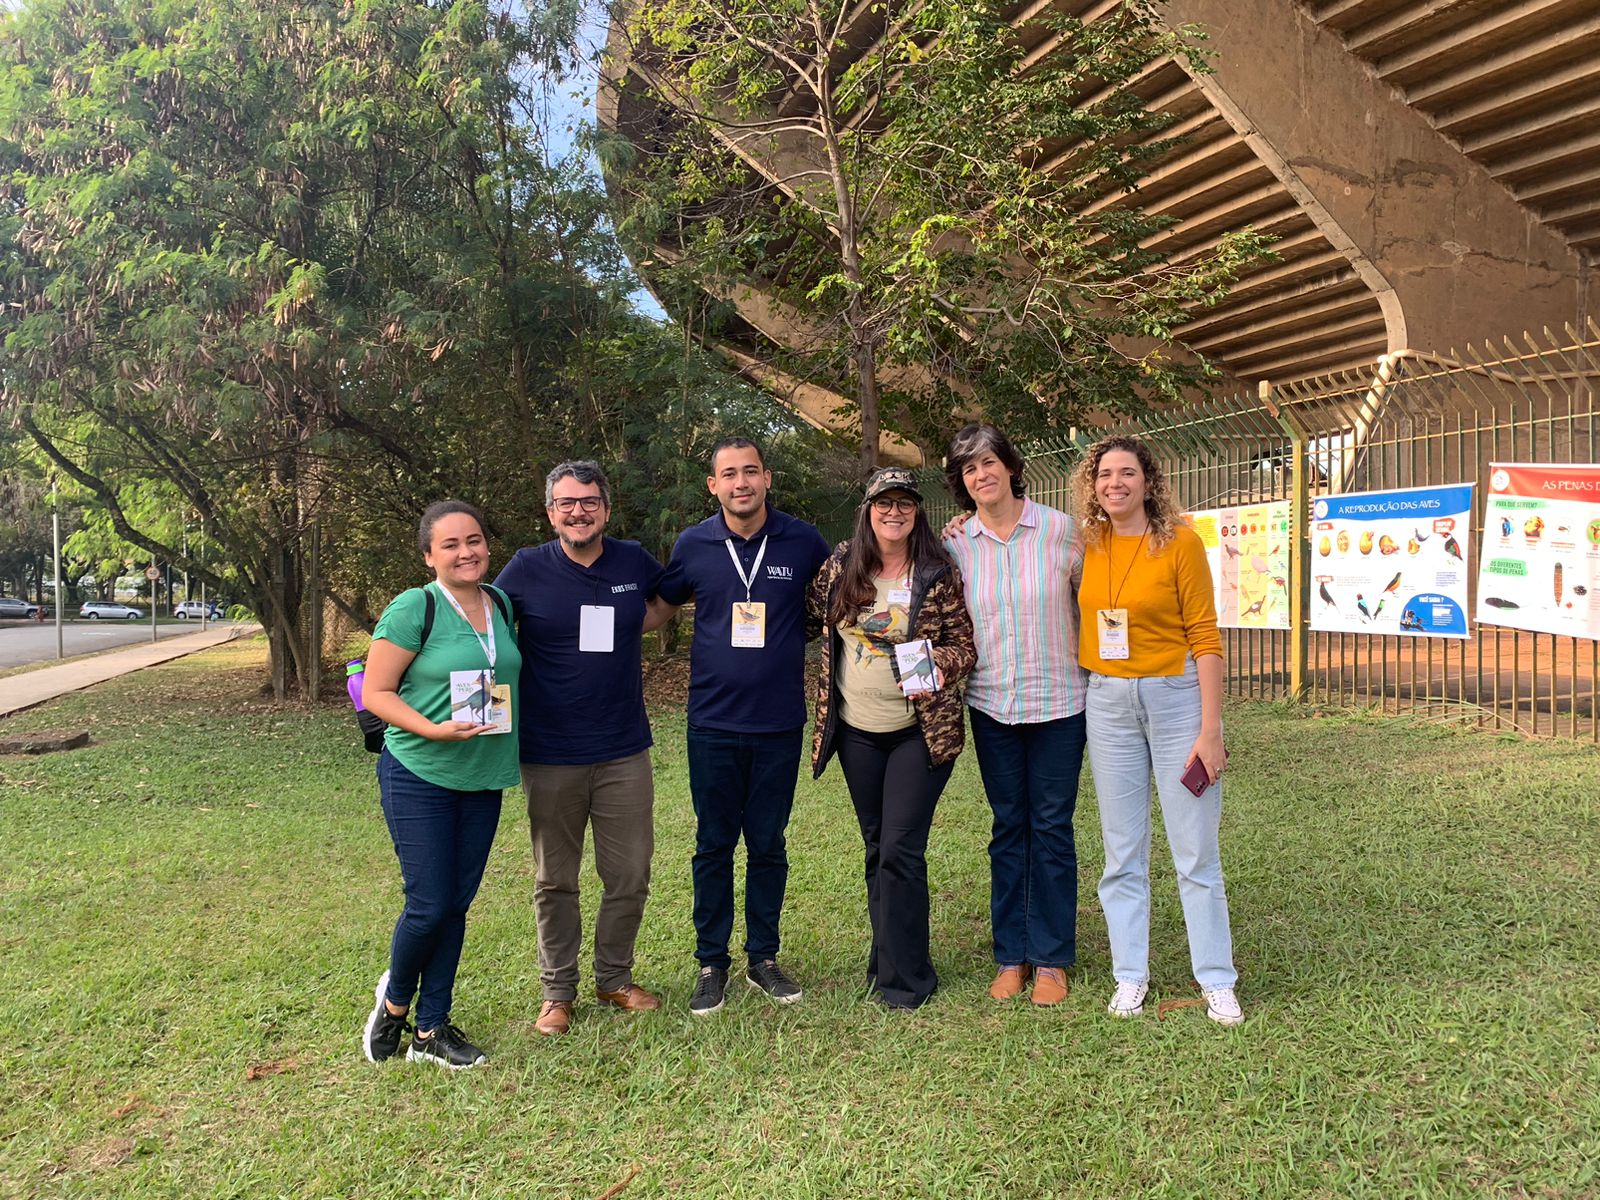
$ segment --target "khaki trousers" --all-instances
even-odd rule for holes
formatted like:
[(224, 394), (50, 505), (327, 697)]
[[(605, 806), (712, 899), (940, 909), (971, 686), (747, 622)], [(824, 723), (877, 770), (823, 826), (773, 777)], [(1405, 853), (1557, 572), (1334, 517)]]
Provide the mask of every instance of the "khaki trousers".
[(603, 888), (594, 933), (593, 977), (598, 990), (616, 991), (631, 983), (635, 941), (648, 895), (653, 842), (653, 777), (648, 749), (622, 759), (583, 765), (521, 763), (536, 870), (535, 907), (543, 997), (548, 1000), (575, 1001), (579, 979), (578, 957), (582, 941), (579, 880), (586, 826), (593, 828), (595, 865)]

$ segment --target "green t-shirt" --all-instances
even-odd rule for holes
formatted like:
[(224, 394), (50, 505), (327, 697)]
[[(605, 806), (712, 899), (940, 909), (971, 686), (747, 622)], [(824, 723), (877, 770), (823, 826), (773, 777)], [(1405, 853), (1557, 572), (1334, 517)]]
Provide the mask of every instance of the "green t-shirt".
[[(437, 741), (391, 726), (385, 736), (388, 751), (413, 774), (438, 786), (459, 791), (495, 790), (515, 786), (519, 780), (517, 733), (483, 734), (463, 742)], [(427, 643), (410, 663), (399, 685), (399, 697), (422, 716), (437, 723), (448, 720), (451, 711), (449, 682), (451, 671), (482, 671), (490, 665), (479, 635), (466, 623), (434, 583), (429, 586), (434, 592), (435, 612)], [(424, 589), (412, 588), (397, 596), (385, 609), (372, 636), (413, 652), (418, 650), (425, 613)], [(491, 599), (490, 606), (496, 643), (495, 683), (510, 685), (514, 731), (521, 657), (514, 634)]]

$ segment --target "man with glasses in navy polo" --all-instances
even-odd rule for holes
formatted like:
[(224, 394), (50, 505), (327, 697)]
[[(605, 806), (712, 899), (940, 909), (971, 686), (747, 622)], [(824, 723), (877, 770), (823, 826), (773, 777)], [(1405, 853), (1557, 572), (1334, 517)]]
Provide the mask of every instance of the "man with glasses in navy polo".
[(659, 999), (633, 981), (634, 945), (648, 894), (653, 846), (653, 781), (649, 750), (652, 740), (643, 698), (641, 641), (646, 615), (664, 572), (659, 563), (637, 543), (604, 536), (612, 501), (606, 475), (593, 461), (560, 463), (544, 483), (547, 515), (558, 536), (550, 542), (518, 551), (495, 582), (513, 603), (523, 664), (520, 682), (520, 761), (536, 867), (535, 902), (543, 1001), (535, 1029), (546, 1036), (567, 1033), (577, 992), (582, 931), (578, 884), (585, 832), (592, 828), (595, 864), (603, 890), (594, 932), (594, 982), (599, 1003), (631, 1012), (659, 1009)]
[(745, 437), (731, 437), (714, 447), (707, 485), (720, 511), (681, 534), (658, 590), (667, 605), (695, 601), (688, 714), (687, 753), (697, 828), (693, 873), (699, 978), (689, 1006), (694, 1015), (710, 1015), (723, 1006), (731, 961), (729, 945), (734, 919), (734, 853), (742, 834), (747, 856), (745, 907), (747, 982), (781, 1004), (799, 1001), (803, 991), (778, 964), (780, 919), (788, 873), (785, 833), (793, 803), (806, 716), (803, 679), (806, 632), (806, 591), (830, 549), (815, 526), (773, 508), (767, 500), (772, 478), (758, 445)]

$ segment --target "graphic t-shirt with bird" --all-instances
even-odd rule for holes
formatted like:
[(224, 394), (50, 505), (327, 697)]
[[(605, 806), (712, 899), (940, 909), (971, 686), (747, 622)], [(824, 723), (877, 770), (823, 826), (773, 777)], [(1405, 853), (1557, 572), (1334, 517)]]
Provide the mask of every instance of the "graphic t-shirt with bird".
[(905, 579), (875, 579), (875, 601), (859, 613), (855, 624), (837, 626), (842, 643), (839, 659), (840, 717), (854, 728), (869, 732), (890, 732), (910, 727), (916, 720), (915, 710), (900, 688), (895, 672), (895, 646), (909, 639), (909, 585)]

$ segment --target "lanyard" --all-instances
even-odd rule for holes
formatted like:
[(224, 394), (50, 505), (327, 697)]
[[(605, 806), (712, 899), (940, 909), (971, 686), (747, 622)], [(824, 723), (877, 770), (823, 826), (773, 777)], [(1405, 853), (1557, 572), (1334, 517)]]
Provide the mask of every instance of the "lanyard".
[(486, 635), (481, 635), (473, 628), (460, 603), (448, 589), (440, 585), (439, 590), (451, 606), (464, 621), (483, 650), (492, 675), (496, 666), (497, 653), (492, 606), (488, 595), (480, 590), (485, 612)]
[(1108, 608), (1115, 610), (1121, 593), (1124, 588), (1148, 535), (1148, 523), (1123, 576), (1114, 595), (1111, 591), (1111, 577), (1114, 572), (1114, 558), (1112, 553), (1115, 535), (1112, 534), (1106, 548), (1108, 563)]
[(746, 603), (750, 602), (753, 583), (758, 576), (767, 546), (767, 538), (764, 534), (749, 575), (745, 572), (736, 552), (732, 537), (725, 539), (725, 545), (741, 582), (746, 587)]

